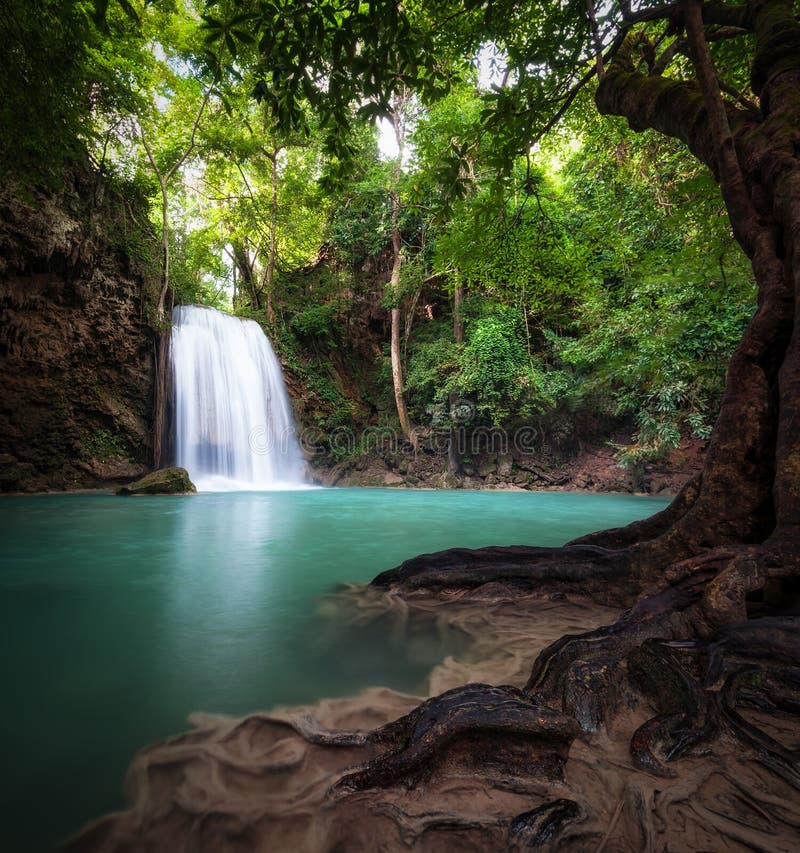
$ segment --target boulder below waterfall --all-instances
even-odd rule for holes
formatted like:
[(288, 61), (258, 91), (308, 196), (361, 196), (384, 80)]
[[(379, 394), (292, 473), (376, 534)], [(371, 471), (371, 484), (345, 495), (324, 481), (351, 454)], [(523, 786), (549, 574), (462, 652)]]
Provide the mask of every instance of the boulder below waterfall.
[(181, 467), (171, 467), (157, 470), (117, 490), (117, 495), (186, 494), (196, 493), (196, 488), (189, 477), (188, 471)]

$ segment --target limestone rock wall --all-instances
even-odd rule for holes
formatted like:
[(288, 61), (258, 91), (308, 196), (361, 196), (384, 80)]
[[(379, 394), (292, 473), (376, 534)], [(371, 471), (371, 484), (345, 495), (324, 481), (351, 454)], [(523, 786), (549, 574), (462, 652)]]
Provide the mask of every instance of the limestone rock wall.
[(125, 250), (125, 229), (136, 225), (129, 205), (120, 197), (103, 191), (94, 177), (87, 173), (77, 176), (69, 192), (57, 196), (0, 189), (0, 491), (33, 491), (100, 486), (139, 476), (148, 469), (152, 456), (151, 434), (154, 378), (154, 333), (145, 319), (146, 281), (131, 265)]

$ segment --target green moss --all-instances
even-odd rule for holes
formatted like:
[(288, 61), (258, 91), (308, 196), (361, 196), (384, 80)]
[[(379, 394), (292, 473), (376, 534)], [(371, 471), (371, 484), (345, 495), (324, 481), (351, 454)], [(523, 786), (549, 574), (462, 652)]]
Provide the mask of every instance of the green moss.
[(81, 443), (86, 455), (101, 462), (105, 462), (111, 459), (118, 459), (125, 458), (130, 454), (119, 436), (115, 435), (106, 429), (101, 428), (90, 432), (84, 433), (81, 437)]
[(181, 494), (196, 493), (196, 488), (190, 479), (187, 470), (178, 466), (155, 471), (130, 484), (119, 489), (116, 494), (123, 495)]

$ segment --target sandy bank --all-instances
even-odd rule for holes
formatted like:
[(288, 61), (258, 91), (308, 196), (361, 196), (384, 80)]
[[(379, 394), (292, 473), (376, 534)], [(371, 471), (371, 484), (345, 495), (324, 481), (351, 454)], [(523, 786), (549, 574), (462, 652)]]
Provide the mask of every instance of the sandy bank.
[[(626, 706), (607, 730), (574, 740), (563, 774), (551, 778), (493, 773), (489, 759), (485, 773), (467, 772), (458, 762), (440, 761), (411, 783), (357, 791), (332, 789), (347, 771), (372, 759), (377, 749), (363, 734), (407, 714), (423, 699), (376, 687), (352, 697), (235, 718), (205, 714), (192, 715), (192, 731), (143, 750), (132, 762), (127, 782), (129, 809), (89, 824), (66, 848), (71, 851), (264, 851), (451, 851), (482, 851), (548, 848), (547, 837), (533, 838), (537, 824), (559, 828), (558, 851), (615, 850), (745, 850), (794, 851), (800, 822), (800, 799), (795, 788), (762, 766), (738, 744), (717, 741), (713, 753), (677, 761), (674, 779), (658, 778), (633, 767), (628, 750), (630, 731), (653, 714), (645, 703)], [(430, 673), (428, 692), (430, 696), (471, 681), (522, 686), (537, 652), (558, 637), (611, 622), (619, 613), (578, 597), (510, 596), (506, 591), (484, 587), (478, 593), (433, 597), (421, 594), (405, 600), (361, 587), (348, 589), (324, 602), (334, 618), (360, 621), (381, 620), (387, 630), (411, 633), (415, 620), (432, 620), (444, 630), (460, 629), (472, 639), (465, 653), (445, 660)], [(758, 721), (776, 739), (788, 742), (798, 738), (790, 720), (774, 714)], [(518, 818), (532, 813), (548, 820)]]

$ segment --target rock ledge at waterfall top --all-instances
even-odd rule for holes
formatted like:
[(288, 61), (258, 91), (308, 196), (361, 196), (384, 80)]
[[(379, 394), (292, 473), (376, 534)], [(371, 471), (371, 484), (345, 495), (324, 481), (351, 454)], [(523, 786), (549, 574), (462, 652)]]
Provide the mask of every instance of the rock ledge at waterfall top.
[(191, 494), (197, 491), (195, 486), (190, 479), (187, 469), (180, 467), (171, 467), (157, 470), (117, 490), (117, 495)]

